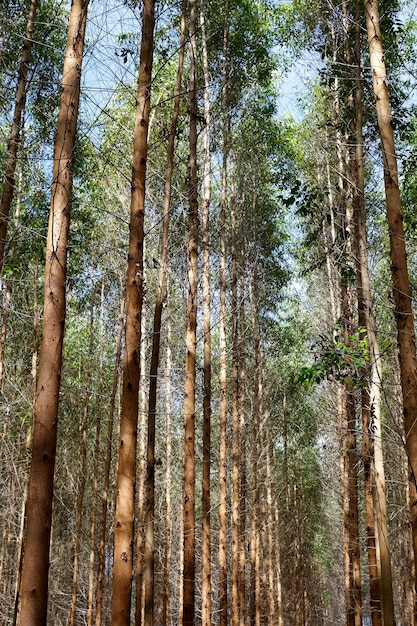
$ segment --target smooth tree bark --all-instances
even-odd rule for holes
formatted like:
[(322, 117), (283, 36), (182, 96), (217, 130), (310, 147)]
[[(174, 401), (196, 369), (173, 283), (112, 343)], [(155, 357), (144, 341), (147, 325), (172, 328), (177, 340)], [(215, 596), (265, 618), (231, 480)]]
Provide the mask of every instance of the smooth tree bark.
[(123, 365), (123, 384), (121, 402), (120, 430), (115, 519), (112, 597), (112, 626), (126, 626), (130, 623), (133, 559), (136, 465), (136, 454), (140, 368), (141, 320), (144, 294), (143, 267), (145, 193), (148, 144), (148, 134), (154, 41), (154, 0), (145, 0), (143, 4), (141, 45), (136, 110), (131, 188), (130, 223), (126, 288), (126, 314), (124, 360)]
[(54, 152), (54, 164), (51, 207), (49, 220), (46, 255), (43, 322), (35, 405), (32, 457), (29, 479), (27, 507), (27, 528), (22, 576), (21, 609), (20, 621), (23, 626), (41, 626), (46, 623), (48, 587), (49, 555), (58, 409), (66, 304), (65, 294), (66, 286), (67, 246), (71, 208), (74, 152), (80, 90), (80, 81), (88, 0), (74, 0), (71, 7), (68, 31), (68, 42), (65, 56), (60, 109)]
[(411, 296), (399, 185), (397, 160), (387, 77), (380, 25), (379, 9), (377, 0), (365, 0), (366, 22), (377, 117), (380, 135), (383, 161), (387, 219), (389, 232), (392, 281), (394, 298), (401, 379), (405, 444), (410, 467), (410, 483), (411, 515), (413, 527), (413, 546), (415, 562), (417, 562), (417, 368), (414, 325)]
[[(354, 151), (351, 160), (354, 165), (353, 187), (358, 297), (358, 322), (368, 340), (370, 363), (370, 374), (362, 389), (363, 449), (363, 456), (365, 471), (365, 490), (367, 525), (367, 536), (369, 559), (371, 616), (373, 626), (381, 623), (385, 626), (393, 626), (395, 622), (390, 548), (385, 484), (384, 463), (382, 446), (381, 415), (382, 364), (371, 292), (366, 224), (363, 140), (363, 94), (361, 73), (360, 10), (360, 0), (356, 0), (355, 16), (355, 110), (356, 110)], [(378, 574), (375, 535), (378, 542), (380, 566), (380, 573)]]
[(22, 126), (26, 104), (27, 85), (30, 59), (34, 40), (34, 31), (38, 0), (31, 0), (29, 10), (19, 71), (14, 111), (13, 120), (7, 146), (7, 154), (5, 172), (5, 176), (0, 204), (0, 272), (3, 271), (5, 252), (6, 248), (9, 217), (13, 200), (15, 181), (15, 173)]
[(155, 450), (158, 373), (160, 357), (160, 344), (163, 307), (167, 297), (166, 288), (166, 280), (168, 261), (168, 243), (173, 170), (174, 171), (175, 139), (180, 106), (180, 97), (182, 81), (184, 58), (186, 15), (186, 0), (182, 4), (179, 55), (172, 119), (168, 143), (163, 210), (157, 292), (154, 313), (149, 389), (148, 422), (146, 464), (146, 489), (145, 542), (144, 556), (145, 614), (144, 620), (145, 626), (152, 626), (154, 618), (154, 569), (155, 565), (154, 542), (155, 477)]
[(211, 626), (211, 524), (210, 513), (211, 507), (210, 488), (211, 456), (211, 396), (212, 392), (211, 383), (211, 304), (210, 281), (210, 239), (209, 235), (210, 219), (211, 187), (211, 160), (210, 139), (211, 121), (210, 117), (211, 111), (209, 86), (210, 80), (204, 17), (204, 4), (202, 0), (201, 4), (200, 23), (202, 38), (202, 50), (204, 78), (204, 112), (205, 122), (203, 138), (204, 154), (202, 227), (203, 293), (203, 331), (204, 335), (203, 350), (203, 438), (202, 497), (202, 545), (201, 549), (202, 569), (202, 626)]
[(189, 90), (189, 109), (190, 115), (189, 138), (188, 191), (189, 206), (188, 223), (188, 290), (186, 344), (184, 418), (184, 448), (183, 461), (184, 465), (183, 488), (183, 552), (184, 556), (183, 571), (183, 603), (182, 622), (183, 626), (193, 626), (195, 613), (195, 395), (196, 373), (196, 337), (197, 315), (198, 261), (198, 193), (197, 160), (197, 44), (196, 38), (197, 28), (197, 11), (196, 0), (189, 0), (190, 77)]

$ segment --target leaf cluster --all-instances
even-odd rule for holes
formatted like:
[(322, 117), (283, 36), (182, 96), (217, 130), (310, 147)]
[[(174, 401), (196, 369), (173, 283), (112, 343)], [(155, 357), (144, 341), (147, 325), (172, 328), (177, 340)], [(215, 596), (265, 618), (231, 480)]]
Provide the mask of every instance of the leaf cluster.
[(362, 379), (362, 371), (369, 366), (369, 348), (367, 338), (363, 337), (363, 329), (359, 329), (348, 337), (347, 342), (340, 333), (341, 327), (339, 323), (334, 329), (334, 335), (331, 340), (328, 336), (321, 336), (314, 347), (315, 357), (315, 362), (308, 366), (301, 366), (298, 377), (298, 382), (308, 387), (321, 383), (325, 378), (351, 384)]

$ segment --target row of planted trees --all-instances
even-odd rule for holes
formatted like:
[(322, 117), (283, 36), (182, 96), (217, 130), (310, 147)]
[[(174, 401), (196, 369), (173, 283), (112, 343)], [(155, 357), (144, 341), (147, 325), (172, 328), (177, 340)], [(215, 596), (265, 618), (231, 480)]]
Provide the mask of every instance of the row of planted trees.
[[(16, 72), (17, 96), (14, 106), (7, 97), (2, 112), (6, 169), (1, 211), (2, 323), (0, 363), (3, 399), (1, 593), (3, 623), (48, 624), (156, 624), (360, 624), (366, 615), (376, 624), (414, 623), (413, 544), (405, 512), (414, 495), (414, 335), (401, 219), (398, 180), (377, 5), (355, 4), (278, 7), (269, 3), (171, 3), (97, 7), (81, 0), (71, 4), (53, 160), (53, 183), (48, 192), (46, 166), (51, 155), (50, 124), (57, 62), (48, 49), (63, 50), (64, 7), (33, 2), (19, 6), (3, 3), (1, 60)], [(372, 149), (375, 111), (362, 103), (365, 16), (383, 152), (401, 377), (395, 374), (396, 348), (381, 347), (370, 277), (365, 211), (374, 177), (363, 148)], [(311, 108), (301, 125), (276, 119), (276, 42), (296, 47), (300, 33), (325, 59)], [(314, 296), (307, 303), (291, 274), (295, 207), (302, 227), (308, 234), (301, 265), (310, 268), (302, 283), (314, 284)], [(398, 434), (387, 472), (395, 487), (386, 496), (381, 425), (386, 405), (395, 419), (387, 422)], [(12, 27), (12, 9), (20, 29), (24, 8), (28, 17), (21, 61), (16, 63), (19, 37)], [(319, 337), (314, 364), (306, 354), (315, 332)], [(397, 384), (388, 395), (384, 368)], [(50, 200), (46, 253), (43, 245)], [(121, 80), (103, 85), (109, 73)], [(14, 108), (12, 125), (7, 125), (7, 112)], [(410, 463), (411, 481), (407, 483), (406, 458)], [(10, 77), (2, 74), (3, 90)]]

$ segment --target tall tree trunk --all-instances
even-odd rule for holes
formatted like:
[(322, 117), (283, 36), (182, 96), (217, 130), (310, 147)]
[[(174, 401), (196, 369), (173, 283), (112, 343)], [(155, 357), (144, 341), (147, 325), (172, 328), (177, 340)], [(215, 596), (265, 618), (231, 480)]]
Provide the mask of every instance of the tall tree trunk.
[(219, 388), (220, 392), (219, 421), (219, 598), (220, 626), (228, 626), (228, 592), (227, 569), (227, 415), (228, 411), (227, 388), (227, 357), (226, 334), (226, 222), (228, 153), (229, 149), (228, 140), (228, 102), (227, 85), (228, 71), (227, 67), (228, 41), (227, 14), (228, 3), (226, 1), (223, 35), (222, 89), (223, 125), (223, 151), (220, 216), (220, 249), (219, 282), (220, 299), (219, 306)]
[(238, 309), (239, 343), (238, 347), (239, 353), (239, 436), (240, 444), (239, 467), (239, 587), (240, 625), (244, 626), (246, 619), (246, 579), (245, 575), (246, 557), (246, 509), (247, 487), (246, 456), (246, 366), (245, 310), (245, 284), (246, 280), (245, 271), (246, 244), (244, 231), (245, 225), (243, 213), (244, 209), (242, 204), (242, 211), (240, 228), (239, 281), (239, 302)]
[(190, 123), (189, 138), (189, 207), (188, 268), (188, 295), (186, 341), (185, 386), (184, 415), (184, 470), (183, 493), (183, 526), (184, 548), (183, 583), (183, 611), (182, 620), (183, 626), (193, 626), (195, 611), (195, 392), (196, 370), (196, 336), (197, 314), (198, 260), (198, 190), (197, 167), (197, 46), (196, 42), (197, 20), (196, 0), (189, 0), (190, 77), (189, 96)]
[(148, 132), (154, 41), (154, 0), (145, 0), (143, 4), (140, 61), (137, 93), (131, 192), (129, 245), (126, 290), (126, 311), (125, 344), (120, 424), (120, 441), (117, 477), (117, 489), (115, 519), (112, 600), (112, 626), (127, 626), (130, 622), (131, 595), (133, 566), (133, 551), (135, 504), (136, 456), (140, 367), (141, 321), (144, 294), (143, 275), (144, 220), (145, 204), (145, 186), (148, 145)]
[[(347, 609), (347, 626), (361, 626), (362, 620), (362, 609), (360, 563), (359, 524), (358, 493), (358, 477), (357, 473), (358, 461), (356, 430), (355, 397), (354, 384), (349, 379), (349, 374), (344, 385), (344, 419), (342, 441), (343, 448), (342, 452), (345, 456), (345, 463), (344, 468), (347, 474), (347, 487), (348, 505), (344, 522), (347, 528), (349, 551), (349, 603)], [(343, 336), (345, 345), (349, 345), (353, 327), (352, 292), (345, 279), (342, 276), (342, 298)], [(350, 237), (351, 217), (349, 208), (347, 212), (347, 222), (345, 231), (348, 239), (347, 244), (349, 257), (351, 252), (349, 241)]]
[(237, 281), (236, 238), (236, 203), (233, 189), (232, 191), (230, 206), (231, 226), (231, 313), (232, 335), (232, 459), (232, 471), (231, 484), (232, 543), (231, 550), (232, 572), (231, 607), (231, 626), (239, 626), (240, 622), (239, 587), (239, 460), (240, 456), (239, 409), (239, 371), (238, 308)]
[(202, 546), (201, 550), (202, 566), (202, 626), (211, 626), (211, 528), (210, 511), (211, 507), (210, 492), (211, 446), (211, 305), (210, 282), (210, 261), (209, 220), (211, 196), (211, 165), (210, 132), (211, 128), (209, 87), (210, 81), (204, 17), (204, 4), (201, 0), (201, 12), (200, 23), (202, 35), (204, 82), (204, 111), (205, 123), (203, 140), (204, 148), (203, 199), (202, 222), (203, 290), (203, 329), (204, 335), (203, 358), (203, 436), (202, 497)]
[(378, 4), (377, 0), (365, 0), (366, 21), (378, 124), (380, 133), (384, 172), (386, 206), (390, 243), (391, 267), (395, 309), (403, 401), (403, 413), (406, 449), (410, 466), (410, 481), (411, 513), (413, 525), (413, 545), (415, 561), (417, 561), (417, 370), (414, 323), (408, 270), (399, 184), (397, 162), (384, 54), (382, 44)]
[(163, 626), (168, 626), (169, 622), (170, 575), (171, 571), (171, 542), (172, 510), (171, 503), (172, 481), (172, 396), (171, 392), (172, 358), (171, 345), (172, 339), (171, 324), (171, 320), (169, 308), (169, 287), (167, 284), (167, 307), (168, 311), (167, 328), (166, 372), (166, 472), (166, 487), (165, 491), (166, 499), (165, 530), (164, 572), (163, 585), (163, 614), (162, 616)]
[[(137, 471), (137, 507), (136, 520), (137, 526), (136, 549), (136, 567), (135, 576), (136, 582), (135, 623), (139, 626), (143, 625), (145, 607), (144, 606), (145, 585), (144, 584), (144, 553), (143, 543), (145, 536), (144, 520), (145, 512), (146, 488), (146, 454), (147, 432), (146, 425), (148, 414), (148, 396), (146, 392), (147, 384), (144, 374), (146, 370), (147, 344), (146, 319), (147, 308), (144, 306), (142, 311), (141, 326), (141, 332), (142, 340), (140, 346), (140, 368), (141, 374), (139, 384), (139, 429), (140, 435), (137, 455), (138, 454), (140, 461)], [(144, 264), (144, 284), (146, 284), (146, 261)], [(144, 257), (146, 260), (146, 249), (144, 246)]]
[(120, 308), (119, 325), (116, 342), (115, 358), (109, 408), (109, 417), (106, 441), (106, 453), (104, 469), (104, 480), (102, 496), (100, 532), (98, 558), (96, 597), (96, 607), (95, 626), (101, 626), (102, 621), (103, 601), (103, 582), (106, 560), (107, 512), (108, 514), (108, 499), (112, 453), (114, 419), (116, 398), (119, 380), (119, 372), (122, 350), (122, 342), (124, 322), (125, 299), (124, 292), (121, 298)]
[(49, 552), (58, 409), (66, 303), (65, 301), (67, 246), (71, 205), (73, 163), (80, 88), (81, 69), (88, 0), (74, 0), (70, 12), (67, 47), (64, 64), (60, 111), (55, 142), (51, 208), (49, 220), (46, 257), (43, 327), (34, 415), (33, 449), (29, 480), (27, 508), (27, 529), (22, 577), (22, 588), (21, 623), (27, 626), (42, 626), (46, 621), (48, 589)]
[[(415, 574), (415, 565), (412, 547), (413, 543), (413, 530), (412, 523), (407, 519), (404, 529), (403, 537), (406, 551), (402, 560), (404, 564), (402, 568), (403, 579), (405, 584), (405, 597), (406, 609), (403, 616), (408, 619), (406, 623), (413, 626), (417, 623), (416, 606), (416, 589), (414, 584)], [(406, 502), (410, 507), (410, 483), (408, 479), (409, 466), (408, 459), (404, 459), (401, 465), (403, 481), (406, 486)], [(397, 396), (397, 404), (400, 404), (401, 398)], [(396, 396), (400, 395), (397, 390)]]
[(266, 497), (268, 517), (263, 521), (267, 526), (267, 552), (265, 558), (268, 568), (268, 605), (269, 609), (268, 616), (268, 623), (272, 624), (276, 624), (277, 620), (276, 616), (275, 595), (276, 582), (275, 581), (273, 555), (273, 547), (275, 542), (279, 542), (279, 537), (273, 537), (273, 519), (274, 509), (272, 499), (272, 469), (271, 434), (269, 425), (270, 419), (270, 412), (268, 407), (265, 437), (266, 455)]
[[(260, 334), (258, 312), (257, 258), (255, 258), (252, 273), (252, 281), (250, 293), (251, 299), (253, 334), (253, 366), (254, 370), (253, 379), (252, 441), (252, 505), (251, 528), (251, 576), (250, 613), (250, 626), (260, 626), (261, 622), (260, 559), (260, 546), (258, 526), (260, 522), (260, 489), (258, 477), (259, 467), (259, 450), (258, 441), (260, 430), (260, 419), (261, 394), (262, 386), (260, 372)], [(255, 230), (255, 245), (257, 240)]]
[(147, 457), (146, 483), (147, 487), (145, 529), (144, 583), (145, 587), (145, 626), (152, 626), (154, 617), (154, 501), (155, 479), (155, 426), (157, 395), (158, 373), (160, 354), (161, 325), (163, 306), (166, 299), (166, 279), (168, 260), (168, 243), (174, 159), (175, 138), (179, 113), (184, 57), (186, 14), (186, 0), (182, 1), (180, 47), (172, 118), (168, 143), (167, 166), (165, 178), (165, 184), (158, 279), (158, 283), (154, 314), (152, 351), (150, 370), (148, 418)]
[(26, 104), (27, 82), (30, 58), (34, 39), (34, 32), (35, 22), (38, 0), (31, 0), (26, 27), (23, 50), (20, 63), (13, 120), (7, 146), (7, 154), (4, 185), (0, 202), (0, 272), (3, 271), (9, 217), (13, 199), (15, 181), (14, 179), (23, 118)]
[[(359, 326), (365, 329), (368, 340), (371, 369), (369, 383), (363, 387), (362, 402), (365, 478), (366, 484), (366, 502), (370, 501), (367, 507), (367, 529), (370, 554), (370, 579), (371, 613), (374, 626), (382, 623), (386, 626), (394, 626), (394, 608), (390, 550), (388, 528), (383, 455), (381, 433), (380, 399), (382, 383), (382, 366), (373, 308), (370, 284), (364, 191), (363, 118), (363, 99), (360, 57), (361, 50), (360, 39), (360, 0), (356, 0), (355, 33), (355, 105), (356, 109), (355, 146), (355, 153), (352, 158), (355, 168), (353, 181), (357, 268)], [(378, 539), (380, 558), (380, 580), (378, 586), (376, 559), (375, 533)], [(373, 499), (375, 503), (377, 533), (375, 529)], [(369, 468), (366, 467), (366, 455), (369, 448)], [(372, 465), (374, 469), (374, 476), (370, 476)], [(370, 433), (374, 440), (370, 442)]]
[[(356, 432), (355, 391), (352, 376), (348, 374), (343, 385), (342, 430), (341, 441), (342, 445), (341, 454), (344, 455), (343, 470), (346, 474), (347, 501), (344, 507), (344, 531), (346, 535), (349, 566), (349, 575), (345, 577), (348, 584), (346, 596), (347, 604), (347, 626), (361, 626), (362, 620), (362, 603), (360, 561), (359, 526), (358, 491), (358, 478), (357, 474), (358, 460)], [(341, 283), (342, 334), (345, 345), (349, 346), (353, 328), (353, 291), (347, 280), (347, 275), (353, 263), (352, 243), (353, 213), (352, 190), (345, 187), (346, 173), (346, 155), (343, 144), (341, 131), (337, 129), (336, 138), (338, 169), (338, 181), (340, 200), (343, 209), (341, 231), (343, 242), (344, 267), (342, 272)], [(335, 85), (335, 114), (340, 118), (340, 107), (339, 84)]]

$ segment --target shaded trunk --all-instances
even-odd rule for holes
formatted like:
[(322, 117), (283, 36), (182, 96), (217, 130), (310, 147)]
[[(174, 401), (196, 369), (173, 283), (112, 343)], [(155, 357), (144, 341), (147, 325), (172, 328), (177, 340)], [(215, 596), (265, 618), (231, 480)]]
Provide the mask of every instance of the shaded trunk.
[(227, 393), (227, 356), (226, 333), (226, 226), (228, 153), (229, 149), (228, 138), (227, 54), (228, 46), (227, 12), (228, 4), (226, 1), (226, 16), (224, 20), (223, 41), (222, 86), (223, 130), (223, 151), (220, 216), (220, 248), (219, 281), (220, 300), (219, 305), (219, 389), (220, 393), (219, 420), (219, 598), (220, 626), (227, 626), (228, 622), (227, 542), (227, 414), (228, 410)]
[(121, 401), (119, 457), (118, 463), (115, 520), (112, 598), (112, 626), (127, 626), (130, 622), (131, 595), (132, 587), (134, 533), (136, 465), (136, 454), (140, 368), (141, 320), (144, 294), (143, 265), (145, 194), (145, 186), (148, 145), (148, 132), (154, 41), (154, 0), (145, 0), (143, 4), (140, 61), (136, 107), (136, 112), (131, 190), (129, 246), (126, 286), (126, 314), (122, 396)]
[(276, 624), (277, 620), (276, 616), (275, 595), (276, 586), (273, 557), (273, 550), (276, 543), (279, 551), (279, 536), (273, 536), (273, 518), (274, 510), (272, 498), (272, 472), (271, 465), (272, 461), (271, 442), (271, 434), (269, 426), (270, 418), (270, 412), (268, 408), (268, 412), (265, 435), (266, 439), (265, 443), (266, 447), (266, 489), (267, 517), (264, 521), (267, 525), (267, 553), (264, 558), (267, 564), (268, 570), (268, 624)]
[(238, 317), (239, 335), (239, 343), (238, 347), (239, 355), (239, 437), (240, 443), (239, 466), (239, 579), (238, 588), (240, 612), (240, 624), (243, 626), (246, 620), (246, 600), (245, 596), (246, 588), (245, 568), (246, 562), (246, 509), (247, 487), (246, 462), (246, 399), (245, 395), (246, 387), (245, 320), (245, 284), (246, 280), (245, 271), (245, 260), (246, 250), (244, 230), (245, 226), (243, 216), (241, 217), (240, 238), (239, 297), (239, 304), (237, 313)]
[(253, 351), (254, 359), (253, 366), (254, 370), (253, 379), (252, 441), (252, 505), (251, 528), (251, 574), (250, 613), (249, 618), (251, 626), (261, 626), (261, 600), (260, 577), (260, 544), (258, 528), (260, 521), (260, 489), (258, 477), (259, 467), (259, 451), (258, 440), (260, 429), (260, 420), (261, 394), (262, 386), (260, 374), (260, 334), (258, 314), (257, 267), (257, 260), (255, 259), (252, 274), (253, 278), (250, 291), (251, 299), (253, 334)]
[(119, 326), (117, 335), (113, 376), (109, 408), (109, 417), (106, 441), (106, 453), (104, 469), (104, 482), (102, 495), (100, 532), (98, 556), (96, 596), (96, 605), (95, 626), (101, 626), (102, 621), (104, 576), (106, 561), (107, 516), (108, 510), (108, 497), (110, 481), (110, 475), (112, 455), (113, 432), (115, 408), (119, 379), (119, 372), (122, 350), (122, 342), (124, 322), (125, 299), (123, 294), (121, 301), (120, 308)]
[[(362, 620), (362, 608), (360, 562), (358, 489), (358, 463), (355, 404), (355, 392), (352, 374), (348, 372), (344, 385), (343, 407), (344, 417), (342, 425), (342, 453), (345, 457), (344, 470), (346, 472), (348, 505), (345, 514), (344, 522), (346, 529), (348, 544), (349, 566), (349, 587), (347, 613), (347, 625), (361, 626)], [(350, 346), (350, 337), (353, 331), (353, 313), (352, 290), (342, 277), (342, 304), (343, 326), (343, 340), (346, 346)], [(350, 229), (352, 225), (349, 200), (346, 204), (346, 221), (345, 228), (347, 251), (349, 259), (351, 255)]]
[[(167, 292), (167, 307), (168, 311), (167, 328), (166, 374), (166, 477), (166, 487), (165, 491), (166, 503), (165, 526), (164, 574), (163, 579), (163, 612), (162, 616), (163, 626), (168, 626), (169, 622), (170, 575), (171, 571), (171, 536), (172, 514), (171, 500), (172, 482), (172, 399), (171, 388), (172, 366), (172, 359), (171, 344), (172, 340), (171, 325), (171, 319), (169, 309), (169, 295)], [(166, 290), (169, 291), (168, 285)]]
[[(145, 536), (144, 520), (146, 499), (146, 455), (147, 433), (146, 425), (148, 413), (148, 396), (146, 392), (147, 382), (144, 375), (146, 368), (147, 345), (146, 320), (147, 309), (144, 307), (142, 312), (141, 323), (141, 332), (142, 340), (140, 346), (140, 368), (141, 374), (139, 384), (139, 429), (140, 435), (137, 455), (138, 454), (140, 461), (137, 470), (137, 505), (136, 522), (137, 526), (136, 549), (136, 569), (135, 573), (136, 585), (135, 621), (138, 626), (143, 624), (145, 608), (144, 603), (145, 589), (144, 578), (144, 549), (143, 544)], [(144, 284), (146, 284), (146, 272), (144, 266)], [(146, 251), (144, 247), (144, 258), (146, 258)]]
[(197, 314), (198, 260), (198, 190), (197, 167), (197, 45), (196, 40), (197, 18), (196, 0), (189, 0), (190, 75), (189, 98), (190, 121), (189, 136), (189, 159), (188, 172), (189, 176), (188, 257), (188, 295), (186, 341), (185, 384), (184, 415), (184, 460), (183, 501), (183, 529), (184, 547), (183, 582), (183, 609), (182, 622), (184, 626), (190, 626), (194, 625), (195, 605), (195, 393), (196, 371), (196, 336)]
[(232, 534), (231, 557), (232, 566), (231, 613), (231, 626), (239, 626), (240, 615), (239, 594), (239, 464), (240, 454), (239, 387), (239, 367), (238, 314), (237, 275), (236, 244), (236, 204), (233, 190), (230, 205), (231, 229), (231, 309), (232, 341), (232, 455), (231, 500)]
[(211, 626), (211, 528), (210, 511), (211, 507), (210, 492), (211, 446), (211, 309), (210, 274), (209, 221), (211, 194), (211, 187), (210, 112), (209, 85), (210, 81), (204, 19), (202, 1), (200, 22), (202, 35), (204, 79), (204, 110), (205, 122), (203, 143), (204, 148), (203, 200), (202, 223), (203, 291), (203, 330), (204, 334), (203, 357), (203, 436), (202, 497), (202, 546), (201, 550), (202, 566), (202, 626)]
[[(186, 10), (186, 2), (183, 0), (181, 18), (180, 50), (175, 91), (173, 112), (168, 143), (167, 166), (165, 178), (165, 188), (163, 206), (163, 211), (158, 280), (158, 285), (154, 313), (152, 350), (150, 370), (147, 447), (146, 460), (146, 483), (147, 487), (145, 529), (144, 572), (145, 598), (145, 626), (153, 625), (154, 605), (154, 502), (155, 480), (155, 427), (158, 375), (160, 352), (161, 324), (163, 307), (166, 297), (166, 279), (168, 259), (168, 242), (174, 159), (175, 138), (179, 113), (184, 57)], [(137, 588), (141, 587), (140, 581), (138, 581)], [(137, 619), (137, 624), (141, 623)]]
[(74, 0), (71, 8), (68, 33), (68, 42), (64, 64), (61, 100), (54, 154), (54, 165), (51, 206), (47, 240), (43, 326), (34, 416), (33, 448), (28, 490), (27, 513), (27, 528), (22, 576), (22, 587), (21, 622), (28, 626), (42, 626), (46, 621), (48, 589), (49, 551), (56, 444), (57, 421), (66, 305), (65, 298), (67, 250), (72, 191), (72, 177), (79, 98), (81, 69), (88, 0)]

